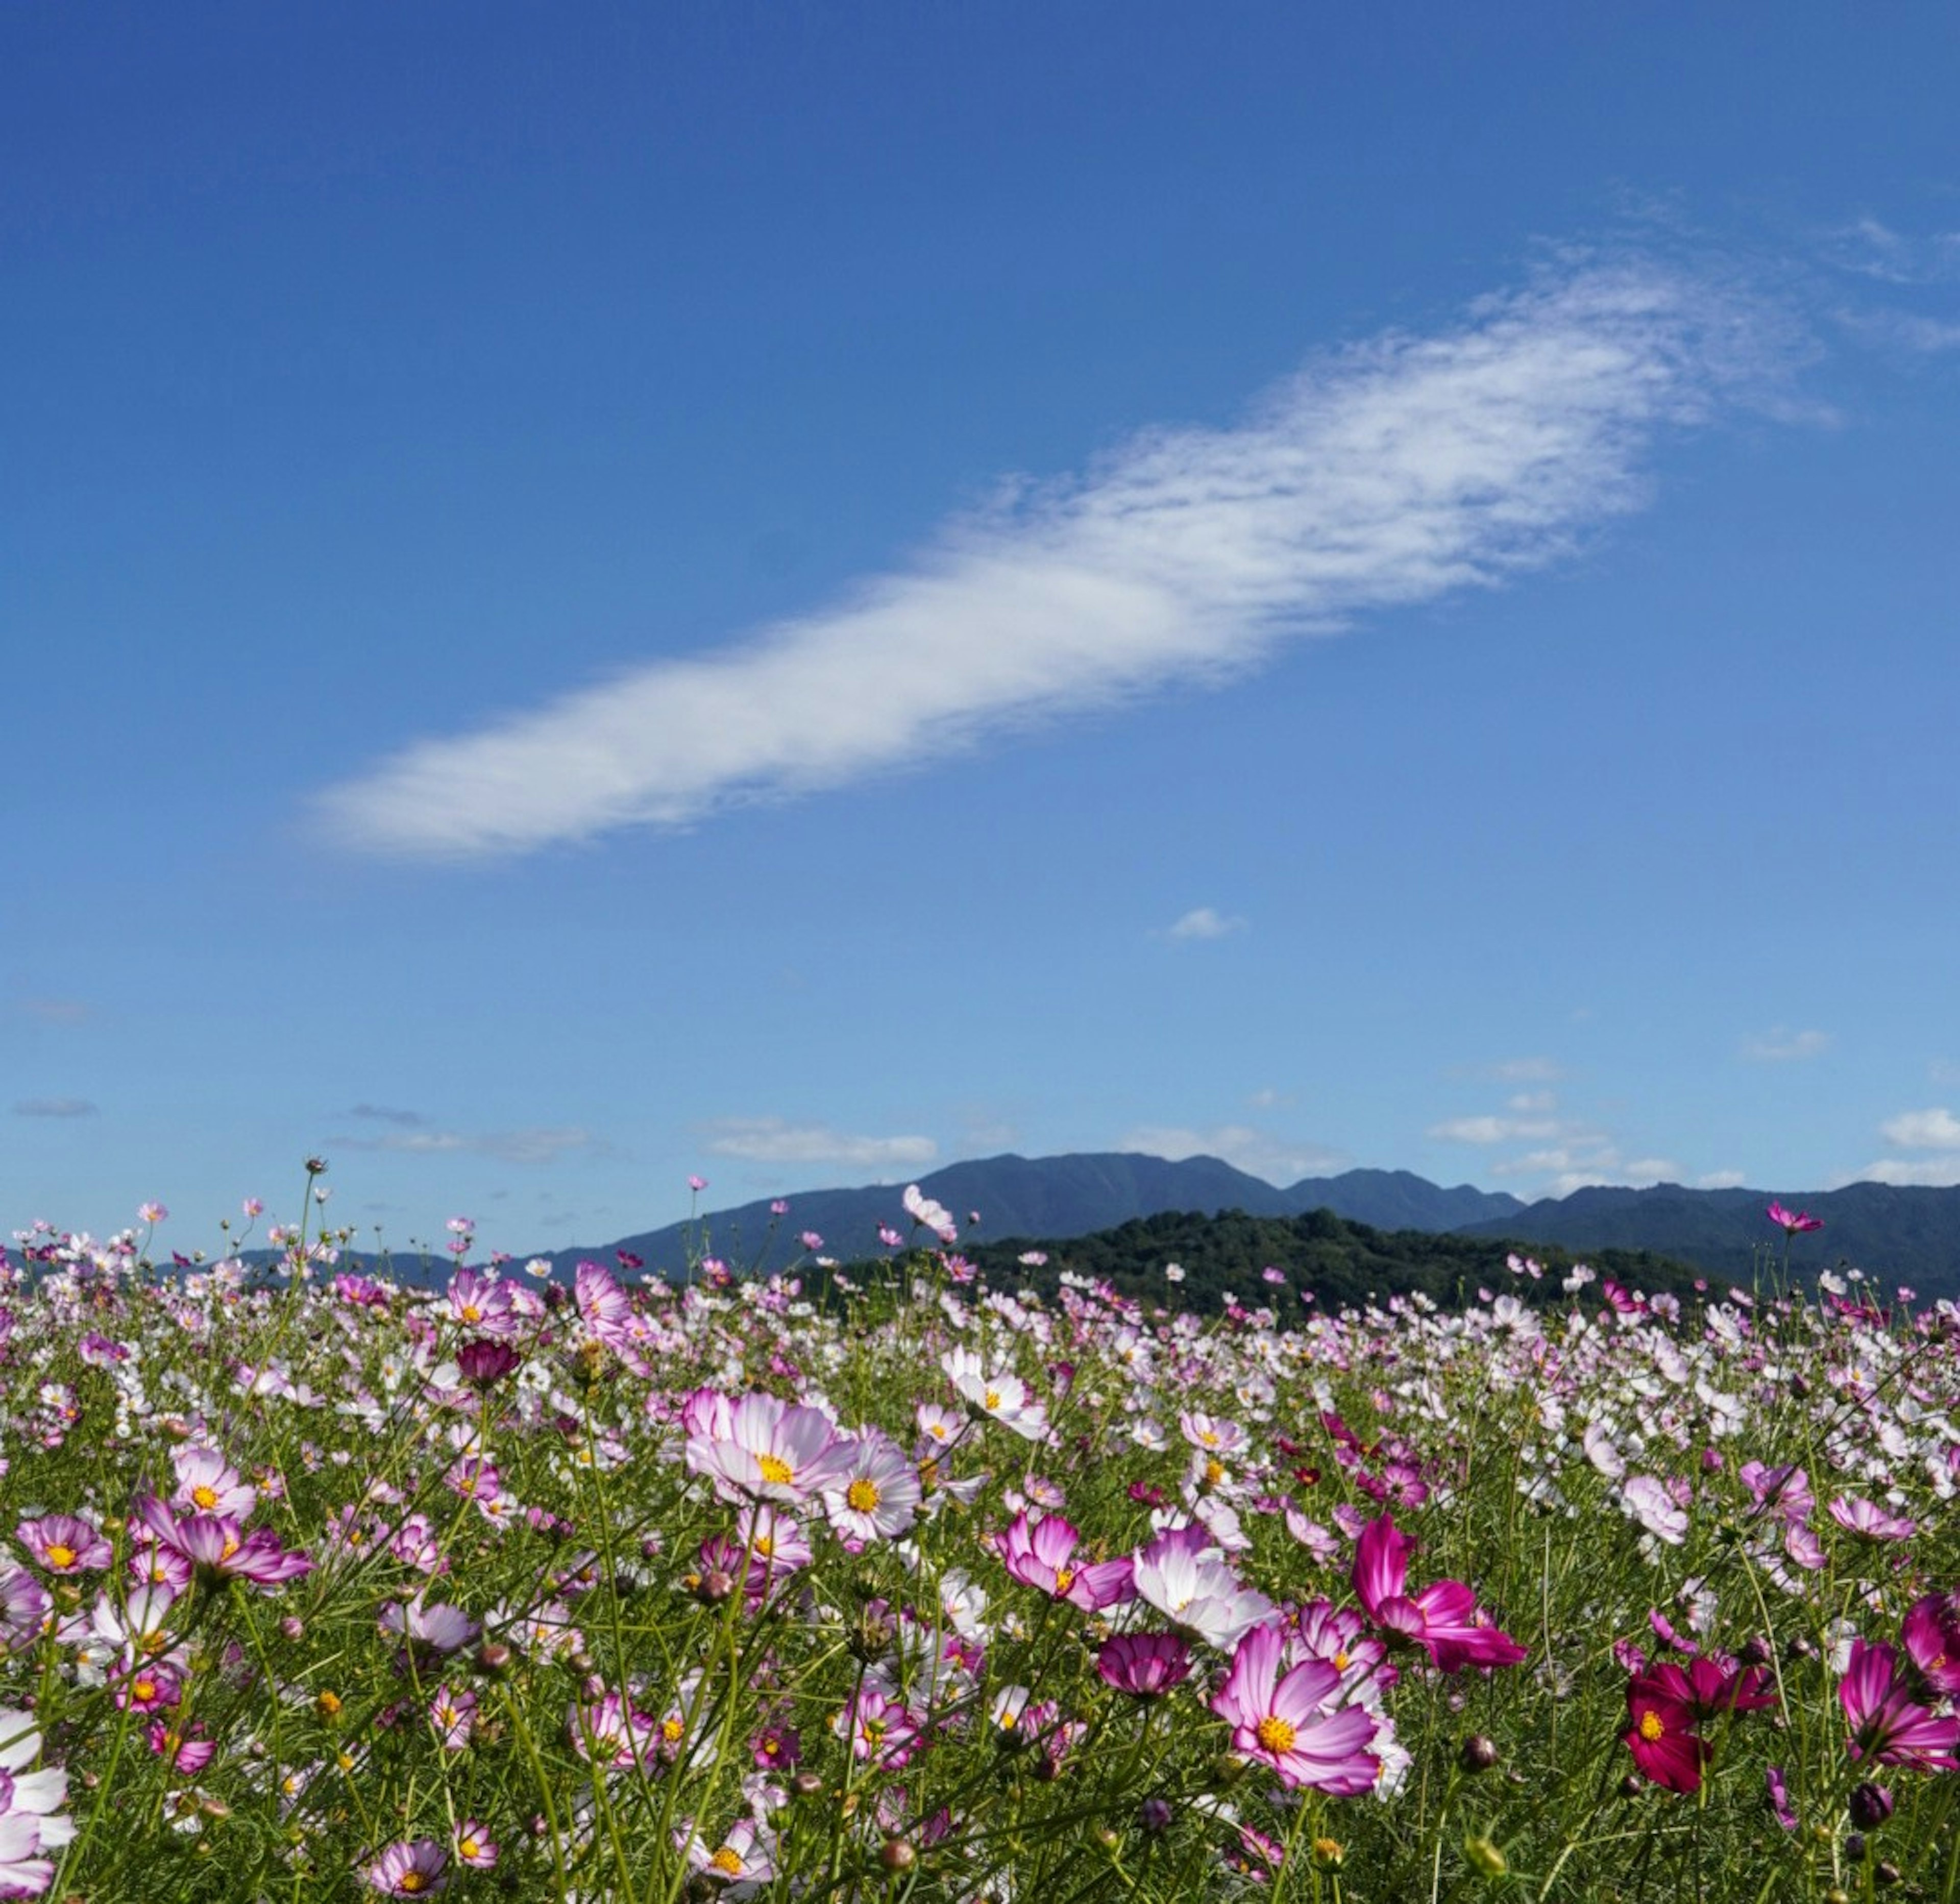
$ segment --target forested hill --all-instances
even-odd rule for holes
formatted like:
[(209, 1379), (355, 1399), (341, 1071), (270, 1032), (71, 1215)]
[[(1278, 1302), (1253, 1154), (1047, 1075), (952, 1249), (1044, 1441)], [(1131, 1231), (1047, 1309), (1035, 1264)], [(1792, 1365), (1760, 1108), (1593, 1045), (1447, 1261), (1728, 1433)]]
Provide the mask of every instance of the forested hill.
[[(1513, 1294), (1535, 1304), (1569, 1301), (1560, 1285), (1577, 1262), (1634, 1290), (1691, 1297), (1701, 1274), (1693, 1266), (1646, 1250), (1612, 1249), (1582, 1252), (1452, 1234), (1377, 1229), (1319, 1209), (1290, 1218), (1166, 1211), (1066, 1241), (1010, 1239), (967, 1249), (963, 1253), (995, 1288), (1052, 1288), (1063, 1269), (1107, 1282), (1126, 1296), (1163, 1301), (1173, 1285), (1166, 1278), (1166, 1266), (1181, 1266), (1179, 1306), (1214, 1310), (1232, 1295), (1248, 1307), (1278, 1305), (1285, 1321), (1302, 1313), (1301, 1293), (1312, 1292), (1314, 1307), (1325, 1312), (1418, 1290), (1451, 1308), (1477, 1301), (1479, 1288)], [(1540, 1265), (1541, 1276), (1511, 1272), (1507, 1260), (1513, 1253)], [(1283, 1272), (1290, 1291), (1266, 1280), (1269, 1266)], [(1032, 1252), (1047, 1259), (1039, 1265), (1021, 1260)]]

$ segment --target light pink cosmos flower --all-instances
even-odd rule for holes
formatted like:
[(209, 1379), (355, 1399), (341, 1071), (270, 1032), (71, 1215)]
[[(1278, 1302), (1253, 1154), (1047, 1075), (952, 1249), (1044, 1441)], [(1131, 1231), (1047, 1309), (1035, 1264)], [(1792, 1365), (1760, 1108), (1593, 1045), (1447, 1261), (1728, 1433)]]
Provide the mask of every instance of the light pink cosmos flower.
[(1685, 1543), (1689, 1524), (1689, 1515), (1662, 1481), (1650, 1475), (1635, 1475), (1627, 1479), (1622, 1488), (1623, 1501), (1628, 1511), (1649, 1533), (1669, 1544), (1680, 1545)]
[(1380, 1761), (1369, 1750), (1377, 1730), (1376, 1717), (1361, 1707), (1338, 1705), (1341, 1674), (1328, 1663), (1309, 1660), (1282, 1673), (1287, 1641), (1276, 1625), (1255, 1625), (1240, 1638), (1223, 1686), (1211, 1701), (1211, 1709), (1231, 1724), (1233, 1750), (1271, 1766), (1289, 1788), (1306, 1786), (1344, 1797), (1372, 1790), (1380, 1772)]
[(218, 1452), (207, 1447), (192, 1445), (175, 1449), (171, 1457), (177, 1484), (169, 1498), (172, 1505), (186, 1512), (228, 1515), (241, 1519), (250, 1514), (258, 1504), (258, 1492)]
[(1490, 1623), (1468, 1586), (1454, 1581), (1438, 1581), (1411, 1597), (1405, 1594), (1408, 1564), (1415, 1543), (1395, 1529), (1390, 1515), (1370, 1522), (1359, 1536), (1352, 1574), (1353, 1587), (1370, 1620), (1391, 1638), (1421, 1645), (1440, 1670), (1449, 1673), (1469, 1666), (1493, 1667), (1518, 1664), (1526, 1657), (1527, 1650)]
[(427, 1896), (443, 1890), (449, 1881), (447, 1854), (437, 1840), (422, 1839), (393, 1843), (358, 1872), (363, 1883), (371, 1890), (384, 1896)]
[(1132, 1578), (1136, 1594), (1172, 1622), (1223, 1651), (1234, 1646), (1249, 1629), (1273, 1616), (1274, 1607), (1264, 1595), (1244, 1587), (1228, 1564), (1214, 1555), (1208, 1533), (1200, 1527), (1186, 1527), (1161, 1532), (1134, 1557)]
[(918, 1184), (912, 1184), (904, 1192), (901, 1202), (915, 1225), (931, 1230), (945, 1244), (950, 1245), (958, 1240), (958, 1231), (950, 1211), (934, 1200), (923, 1195)]
[(1853, 1730), (1847, 1750), (1854, 1761), (1869, 1757), (1879, 1764), (1904, 1765), (1923, 1770), (1960, 1770), (1960, 1760), (1952, 1755), (1960, 1740), (1960, 1717), (1936, 1717), (1930, 1708), (1914, 1699), (1897, 1675), (1897, 1654), (1889, 1645), (1867, 1643), (1861, 1638), (1852, 1641), (1849, 1663), (1839, 1685), (1840, 1702)]
[(501, 1846), (491, 1837), (482, 1820), (472, 1816), (457, 1826), (453, 1841), (454, 1853), (458, 1862), (470, 1868), (488, 1870), (495, 1867), (501, 1855)]
[(1823, 1227), (1823, 1221), (1806, 1212), (1793, 1213), (1776, 1200), (1768, 1205), (1765, 1213), (1768, 1221), (1783, 1229), (1787, 1237), (1815, 1231)]
[(1023, 1380), (1005, 1370), (988, 1371), (975, 1352), (959, 1346), (942, 1355), (940, 1363), (971, 1411), (996, 1422), (1031, 1441), (1043, 1440), (1048, 1431), (1045, 1405), (1031, 1396)]
[(836, 1480), (824, 1489), (822, 1498), (827, 1517), (842, 1533), (860, 1541), (896, 1538), (911, 1530), (923, 1496), (917, 1470), (902, 1450), (881, 1432), (872, 1429), (845, 1441), (849, 1461)]
[(707, 1432), (691, 1436), (683, 1452), (689, 1468), (710, 1476), (725, 1498), (768, 1500), (794, 1505), (845, 1479), (851, 1457), (851, 1444), (841, 1441), (831, 1418), (816, 1408), (790, 1405), (766, 1393), (751, 1392), (735, 1402), (727, 1412), (725, 1431), (711, 1409)]
[(390, 1602), (384, 1605), (377, 1622), (381, 1632), (400, 1638), (418, 1651), (428, 1655), (444, 1655), (457, 1651), (476, 1638), (478, 1623), (456, 1606), (444, 1603), (427, 1605), (420, 1593), (407, 1602)]
[(68, 1574), (106, 1569), (113, 1563), (111, 1545), (91, 1523), (75, 1516), (56, 1513), (22, 1522), (16, 1530), (17, 1536), (38, 1565), (53, 1574)]
[(450, 1283), (446, 1298), (450, 1316), (459, 1325), (482, 1336), (498, 1338), (514, 1334), (520, 1325), (514, 1304), (513, 1287), (497, 1278), (464, 1268), (457, 1271)]
[(911, 1758), (920, 1734), (918, 1721), (903, 1704), (867, 1686), (861, 1687), (847, 1706), (834, 1716), (832, 1729), (841, 1737), (848, 1739), (854, 1756), (889, 1770), (901, 1769)]
[(570, 1740), (581, 1757), (600, 1765), (619, 1769), (652, 1764), (659, 1750), (661, 1739), (660, 1724), (651, 1715), (633, 1708), (620, 1693), (611, 1691), (594, 1702), (574, 1702), (568, 1708), (567, 1724)]
[(67, 1772), (56, 1766), (30, 1772), (24, 1769), (41, 1754), (42, 1740), (31, 1715), (15, 1708), (0, 1708), (0, 1898), (39, 1899), (52, 1884), (55, 1867), (44, 1854), (68, 1845), (76, 1834), (72, 1820), (55, 1813), (66, 1796)]
[(466, 1689), (457, 1689), (444, 1686), (435, 1693), (429, 1708), (430, 1723), (435, 1733), (441, 1750), (456, 1753), (466, 1748), (474, 1733), (479, 1703), (476, 1694)]
[(1876, 1543), (1911, 1538), (1917, 1530), (1917, 1524), (1910, 1519), (1895, 1516), (1867, 1498), (1840, 1495), (1832, 1499), (1827, 1508), (1831, 1516), (1841, 1527), (1863, 1539)]
[(682, 1848), (692, 1868), (708, 1880), (730, 1886), (727, 1894), (732, 1899), (745, 1897), (776, 1876), (775, 1836), (752, 1817), (738, 1819), (714, 1845), (692, 1825), (685, 1826), (675, 1833), (676, 1845)]

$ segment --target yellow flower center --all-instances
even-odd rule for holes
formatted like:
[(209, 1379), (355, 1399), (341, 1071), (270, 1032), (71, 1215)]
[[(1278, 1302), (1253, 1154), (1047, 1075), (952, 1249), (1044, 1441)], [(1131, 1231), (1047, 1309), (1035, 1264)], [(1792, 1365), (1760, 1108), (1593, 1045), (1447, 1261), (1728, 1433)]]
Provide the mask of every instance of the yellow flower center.
[(709, 1861), (713, 1867), (730, 1876), (740, 1876), (743, 1868), (741, 1856), (725, 1844), (714, 1853)]
[(397, 1880), (397, 1890), (404, 1894), (415, 1894), (421, 1893), (425, 1889), (425, 1880), (422, 1872), (412, 1869), (402, 1873)]
[(774, 1453), (764, 1453), (758, 1457), (758, 1465), (764, 1481), (774, 1485), (789, 1485), (793, 1481), (794, 1472), (790, 1464)]
[(867, 1478), (861, 1476), (853, 1480), (846, 1490), (845, 1497), (848, 1505), (854, 1511), (868, 1513), (878, 1507), (881, 1498), (880, 1491), (874, 1482)]
[(472, 1836), (466, 1835), (458, 1840), (457, 1850), (459, 1857), (465, 1861), (473, 1861), (480, 1855), (480, 1843)]
[(1642, 1739), (1650, 1743), (1659, 1740), (1665, 1735), (1665, 1725), (1658, 1713), (1650, 1711), (1641, 1716), (1637, 1728)]
[(1074, 1570), (1064, 1568), (1056, 1570), (1056, 1591), (1058, 1595), (1065, 1595), (1070, 1590), (1075, 1576)]
[(316, 1697), (316, 1708), (323, 1718), (329, 1719), (337, 1715), (342, 1708), (342, 1702), (338, 1695), (330, 1690), (323, 1690)]
[(1296, 1735), (1295, 1728), (1290, 1723), (1275, 1715), (1269, 1715), (1262, 1720), (1256, 1729), (1256, 1736), (1262, 1748), (1276, 1754), (1284, 1753), (1291, 1750)]
[(677, 1743), (682, 1737), (684, 1728), (681, 1721), (670, 1716), (663, 1721), (661, 1728), (663, 1738), (670, 1744)]
[(1003, 1730), (1012, 1730), (1017, 1725), (1019, 1715), (1010, 1708), (1004, 1708), (1000, 1714), (998, 1723)]
[(1201, 1432), (1200, 1439), (1203, 1444), (1208, 1447), (1215, 1447), (1219, 1445), (1219, 1438), (1214, 1431), (1207, 1429)]
[(465, 1304), (461, 1311), (460, 1319), (466, 1323), (473, 1324), (481, 1321), (482, 1312), (478, 1306), (473, 1303)]
[(1332, 1660), (1338, 1671), (1345, 1672), (1351, 1664), (1351, 1657), (1344, 1650), (1337, 1651)]
[(219, 1556), (221, 1562), (229, 1559), (238, 1551), (240, 1543), (234, 1538), (228, 1536), (224, 1543)]
[(193, 1503), (200, 1511), (208, 1512), (214, 1511), (218, 1504), (218, 1496), (215, 1490), (206, 1484), (199, 1484), (190, 1490), (190, 1497)]
[(1208, 1485), (1216, 1487), (1226, 1478), (1227, 1471), (1222, 1463), (1214, 1458), (1207, 1460), (1204, 1471)]
[(990, 1411), (996, 1409), (1001, 1406), (1001, 1398), (999, 1391), (989, 1388), (985, 1393), (984, 1407)]
[(769, 1559), (773, 1555), (773, 1540), (771, 1536), (765, 1533), (758, 1533), (751, 1543), (753, 1551), (765, 1559)]
[(138, 1702), (146, 1702), (154, 1699), (158, 1689), (157, 1683), (152, 1678), (140, 1677), (133, 1682), (132, 1689), (133, 1696)]
[(45, 1549), (48, 1565), (56, 1569), (64, 1569), (74, 1565), (77, 1558), (76, 1550), (66, 1545), (59, 1543), (50, 1543)]

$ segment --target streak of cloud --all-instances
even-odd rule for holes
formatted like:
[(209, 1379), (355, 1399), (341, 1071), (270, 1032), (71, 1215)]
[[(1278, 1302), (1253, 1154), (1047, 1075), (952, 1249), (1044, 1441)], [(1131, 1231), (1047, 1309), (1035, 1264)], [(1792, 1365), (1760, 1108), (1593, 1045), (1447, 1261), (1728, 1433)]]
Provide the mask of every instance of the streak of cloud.
[(1165, 931), (1164, 936), (1178, 941), (1204, 941), (1223, 938), (1245, 929), (1248, 922), (1242, 917), (1222, 915), (1212, 907), (1203, 906), (1187, 912)]
[(75, 1097), (30, 1098), (14, 1103), (11, 1108), (15, 1116), (45, 1119), (68, 1119), (89, 1117), (98, 1115), (98, 1106), (91, 1100)]
[(993, 507), (954, 521), (909, 565), (866, 581), (842, 600), (704, 654), (657, 661), (457, 737), (422, 740), (319, 795), (315, 817), (329, 837), (356, 851), (460, 859), (518, 854), (630, 827), (686, 826), (737, 804), (797, 797), (928, 760), (1064, 715), (1106, 709), (1170, 683), (1216, 684), (1257, 668), (1286, 638), (1332, 633), (1360, 614), (1495, 584), (1570, 552), (1586, 531), (1643, 500), (1643, 456), (1659, 431), (1709, 419), (1726, 396), (1773, 380), (1788, 353), (1782, 320), (1746, 298), (1650, 260), (1570, 261), (1432, 336), (1393, 333), (1317, 360), (1266, 396), (1238, 427), (1147, 431), (1065, 482), (1010, 483)]
[(841, 1132), (822, 1125), (793, 1125), (778, 1117), (722, 1119), (707, 1127), (706, 1149), (710, 1154), (766, 1163), (833, 1163), (867, 1168), (921, 1166), (935, 1161), (939, 1149), (935, 1140), (924, 1135), (869, 1136)]

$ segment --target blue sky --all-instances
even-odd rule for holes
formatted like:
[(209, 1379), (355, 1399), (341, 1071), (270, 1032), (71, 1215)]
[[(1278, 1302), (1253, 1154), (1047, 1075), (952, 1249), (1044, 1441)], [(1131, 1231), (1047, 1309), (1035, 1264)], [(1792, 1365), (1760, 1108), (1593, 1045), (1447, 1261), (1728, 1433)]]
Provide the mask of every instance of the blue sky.
[(1212, 1151), (1277, 1182), (1366, 1164), (1538, 1196), (1583, 1182), (1960, 1182), (1960, 804), (1954, 797), (1960, 521), (1960, 20), (1946, 6), (1625, 8), (993, 5), (540, 8), (14, 8), (1, 24), (0, 595), (14, 740), (0, 823), (14, 904), (0, 957), (0, 1220), (110, 1231), (158, 1198), (178, 1247), (207, 1247), (247, 1195), (291, 1217), (307, 1152), (331, 1157), (333, 1218), (399, 1246), (466, 1212), (502, 1248), (598, 1242), (684, 1214), (692, 1172), (715, 1202), (887, 1178), (999, 1150)]

